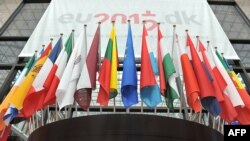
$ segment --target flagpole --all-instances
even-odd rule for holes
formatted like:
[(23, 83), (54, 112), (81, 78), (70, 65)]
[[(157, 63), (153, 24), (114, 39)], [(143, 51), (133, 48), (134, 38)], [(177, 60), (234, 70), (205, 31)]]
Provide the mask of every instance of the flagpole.
[[(143, 108), (143, 100), (141, 98), (141, 112), (142, 114), (144, 109)], [(145, 25), (146, 21), (144, 19), (143, 22), (143, 27)]]
[(48, 119), (47, 123), (50, 123), (50, 113), (49, 106), (47, 106), (47, 108), (48, 114), (47, 112), (48, 116), (48, 118), (47, 121)]
[(99, 37), (100, 41), (99, 39), (98, 52), (98, 71), (97, 69), (98, 73), (101, 67), (101, 22), (98, 22), (99, 30)]
[(213, 124), (212, 128), (215, 129), (215, 124), (216, 120), (214, 116), (212, 116), (213, 118)]
[[(178, 90), (180, 95), (180, 108), (181, 106), (184, 111), (183, 112), (183, 119), (187, 120), (189, 116), (188, 115), (188, 110), (186, 104), (185, 98), (183, 97), (185, 97), (183, 89), (183, 84), (181, 78), (180, 79), (181, 70), (179, 70), (179, 74), (177, 78), (176, 76), (176, 81)], [(176, 40), (178, 47), (178, 49), (180, 49), (180, 45), (177, 37), (175, 40), (175, 36), (176, 32), (175, 34), (176, 29), (176, 25), (173, 25), (173, 37), (172, 48), (172, 52), (173, 54), (174, 46), (174, 41)], [(179, 54), (177, 54), (177, 57), (179, 57)], [(176, 65), (177, 69), (179, 69), (178, 65), (177, 67)]]
[(87, 110), (87, 115), (89, 115), (89, 107)]
[[(196, 39), (196, 50), (198, 54), (199, 46), (199, 36), (197, 34)], [(202, 110), (199, 112), (199, 124), (201, 122)]]
[(38, 54), (38, 52), (37, 54), (38, 50), (35, 50), (35, 58), (37, 58)]
[(210, 116), (209, 112), (207, 113), (208, 117), (208, 125), (207, 126), (211, 125), (209, 124), (210, 120)]
[(197, 39), (196, 42), (196, 50), (198, 50), (199, 42), (199, 36), (197, 34), (196, 39)]
[(32, 132), (33, 130), (34, 128), (35, 130), (35, 124), (34, 113), (32, 116)]
[(210, 41), (207, 41), (207, 46), (206, 50), (208, 50)]
[(223, 119), (221, 127), (221, 133), (224, 133), (224, 128), (225, 120)]
[[(58, 113), (57, 106), (58, 108), (57, 103), (57, 102), (55, 102), (55, 117), (57, 122), (58, 120)], [(62, 44), (63, 43), (63, 39), (62, 36), (63, 38), (63, 33), (60, 33), (61, 39)]]
[(56, 116), (56, 121), (58, 121), (58, 110), (57, 109), (58, 107), (56, 102), (55, 104), (56, 114), (55, 112)]
[(199, 122), (201, 125), (201, 122), (202, 110), (199, 112)]
[(214, 47), (215, 51), (217, 51), (218, 47)]
[[(100, 41), (99, 39), (98, 52), (98, 59), (97, 70), (99, 73), (101, 66), (101, 61), (102, 63), (101, 56), (101, 22), (98, 22), (99, 30), (99, 37)], [(102, 105), (100, 105), (100, 112), (102, 115)]]
[(29, 120), (28, 125), (28, 129), (29, 133), (27, 134), (31, 134), (31, 121), (32, 117), (30, 117)]
[[(126, 108), (126, 113), (129, 113), (130, 112), (130, 108)], [(130, 28), (131, 24), (130, 26), (130, 20), (127, 21)], [(126, 53), (125, 53), (123, 61), (126, 60), (125, 59)], [(126, 46), (126, 48), (127, 48), (127, 47)], [(125, 50), (125, 52), (126, 52), (126, 51)], [(125, 62), (123, 62), (123, 63), (124, 63)], [(123, 67), (124, 67), (124, 66), (123, 65)]]
[[(172, 44), (171, 53), (172, 59), (173, 61), (173, 57), (175, 45), (174, 41), (175, 42), (176, 27), (176, 26), (177, 25), (173, 25), (173, 33)], [(179, 84), (178, 79), (179, 77), (180, 79), (180, 73), (179, 73), (175, 80), (177, 84), (177, 88), (179, 92), (180, 94), (180, 89), (179, 89), (178, 85), (181, 85), (181, 81)], [(180, 96), (180, 106), (179, 111), (181, 114), (182, 102), (182, 98), (181, 93)], [(177, 66), (174, 67), (177, 69), (179, 69), (179, 67)], [(179, 57), (179, 54), (176, 55)]]
[[(191, 110), (190, 115), (189, 121), (190, 120), (192, 120), (193, 112), (193, 110), (190, 106), (190, 112)], [(188, 29), (185, 30), (186, 34), (186, 39), (188, 36)], [(191, 55), (190, 52), (188, 54), (187, 53), (189, 60)], [(186, 44), (185, 46), (187, 46)]]
[[(157, 42), (157, 46), (156, 44), (157, 48), (157, 64), (159, 61), (159, 59), (164, 60), (161, 58), (159, 58), (159, 48), (160, 44), (158, 40)], [(160, 68), (159, 70), (159, 75), (156, 75), (157, 81), (160, 87), (160, 82), (161, 84), (160, 79)], [(160, 29), (160, 24), (162, 23), (158, 22), (157, 24), (159, 29)], [(157, 38), (159, 41), (159, 33), (157, 33)], [(160, 88), (160, 92), (161, 94), (161, 90)], [(158, 66), (159, 68), (159, 63)], [(165, 94), (165, 91), (164, 92)], [(164, 94), (163, 93), (163, 95), (164, 95)]]
[(194, 109), (190, 108), (190, 115), (189, 120), (191, 121), (192, 120), (193, 110)]
[(41, 124), (43, 127), (44, 123), (44, 112), (42, 108), (41, 113), (41, 120), (42, 120)]
[(219, 118), (218, 117), (219, 122), (218, 120), (218, 124), (217, 127), (218, 125), (217, 131), (221, 131), (220, 130), (221, 119)]
[(172, 55), (173, 57), (174, 44), (175, 40), (176, 26), (177, 25), (173, 25), (173, 35), (172, 42), (172, 46), (171, 51), (172, 49), (171, 53), (172, 51)]
[(6, 124), (1, 132), (0, 139), (3, 137), (6, 127)]
[[(116, 97), (113, 98), (113, 112), (116, 112)], [(115, 21), (112, 21), (112, 26), (115, 27)], [(119, 60), (116, 60), (119, 61)], [(119, 59), (117, 58), (117, 59)], [(116, 68), (116, 69), (118, 69)], [(114, 34), (114, 33), (113, 33)], [(113, 49), (112, 49), (113, 50)]]
[(39, 124), (38, 117), (37, 113), (35, 113), (35, 118), (37, 127), (36, 125), (36, 129), (39, 128)]
[(143, 113), (143, 101), (141, 99), (141, 113)]

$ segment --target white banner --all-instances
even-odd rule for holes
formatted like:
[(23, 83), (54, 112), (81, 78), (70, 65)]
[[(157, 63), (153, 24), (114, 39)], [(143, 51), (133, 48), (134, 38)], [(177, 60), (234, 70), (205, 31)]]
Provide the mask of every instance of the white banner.
[(127, 33), (127, 20), (130, 18), (132, 29), (135, 53), (136, 57), (140, 57), (141, 51), (142, 21), (146, 20), (147, 22), (146, 26), (149, 31), (149, 36), (148, 41), (149, 45), (156, 53), (157, 45), (157, 22), (161, 22), (161, 29), (167, 41), (165, 47), (172, 47), (173, 24), (177, 24), (176, 32), (179, 36), (181, 45), (184, 48), (186, 36), (185, 30), (188, 29), (190, 35), (196, 44), (196, 36), (199, 35), (204, 44), (209, 40), (210, 42), (210, 47), (218, 47), (219, 51), (224, 53), (226, 58), (231, 59), (240, 59), (233, 48), (206, 0), (52, 0), (48, 8), (42, 17), (27, 43), (19, 56), (24, 57), (31, 56), (35, 50), (39, 50), (42, 44), (48, 44), (50, 37), (54, 38), (54, 43), (58, 38), (60, 33), (64, 33), (64, 42), (69, 35), (72, 29), (76, 29), (75, 36), (76, 38), (83, 29), (84, 24), (87, 24), (88, 42), (88, 48), (90, 45), (98, 23), (100, 20), (102, 22), (101, 27), (101, 45), (102, 57), (104, 54), (106, 49), (111, 28), (111, 21), (115, 20), (115, 24), (117, 31), (117, 37), (119, 57), (123, 57), (126, 43)]

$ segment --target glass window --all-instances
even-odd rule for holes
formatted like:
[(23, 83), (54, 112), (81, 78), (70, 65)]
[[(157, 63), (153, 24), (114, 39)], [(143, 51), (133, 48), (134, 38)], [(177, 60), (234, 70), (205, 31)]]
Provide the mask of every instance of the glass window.
[(238, 12), (234, 6), (226, 5), (210, 5), (215, 14), (219, 21), (222, 27), (226, 33), (229, 39), (250, 39), (250, 28)]
[(0, 70), (0, 89), (2, 87), (3, 83), (7, 76), (10, 70)]
[(1, 41), (0, 44), (0, 63), (15, 63), (19, 54), (21, 51), (26, 42), (22, 41)]
[(39, 4), (25, 4), (24, 6), (11, 23), (3, 34), (3, 36), (30, 36), (35, 28), (37, 24), (41, 18), (49, 4), (50, 3), (41, 3), (43, 4), (37, 3)]
[(246, 67), (250, 67), (250, 44), (233, 44), (233, 46), (234, 48), (241, 60), (241, 63)]
[(23, 1), (21, 0), (0, 0), (0, 14), (1, 12), (0, 17), (0, 30), (1, 28), (13, 13), (20, 4)]

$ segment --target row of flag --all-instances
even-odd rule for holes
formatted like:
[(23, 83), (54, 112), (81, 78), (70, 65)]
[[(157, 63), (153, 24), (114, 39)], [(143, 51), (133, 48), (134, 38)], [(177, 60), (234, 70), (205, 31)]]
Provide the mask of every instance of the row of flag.
[[(116, 97), (118, 93), (117, 71), (118, 61), (116, 30), (113, 24), (104, 58), (100, 67), (100, 54), (99, 50), (100, 40), (100, 24), (97, 28), (88, 53), (87, 50), (86, 29), (81, 33), (78, 39), (74, 43), (74, 30), (71, 34), (62, 48), (62, 37), (59, 38), (54, 47), (52, 47), (52, 41), (38, 53), (33, 55), (25, 66), (12, 88), (0, 106), (0, 130), (3, 130), (15, 117), (20, 116), (29, 117), (38, 110), (40, 110), (49, 105), (57, 103), (60, 109), (66, 106), (71, 105), (76, 101), (85, 111), (89, 108), (91, 99), (92, 92), (96, 87), (97, 72), (99, 73), (98, 78), (100, 85), (97, 101), (102, 105), (107, 106), (110, 99)], [(187, 31), (187, 39), (186, 46), (187, 48), (180, 47), (177, 34), (173, 34), (173, 47), (165, 47), (163, 43), (164, 39), (160, 29), (160, 25), (158, 25), (158, 32), (157, 61), (150, 47), (148, 49), (147, 38), (148, 34), (144, 23), (142, 34), (141, 64), (140, 85), (140, 93), (142, 101), (150, 108), (154, 108), (162, 101), (161, 95), (165, 98), (166, 104), (170, 110), (174, 108), (173, 101), (178, 99), (182, 90), (177, 80), (183, 76), (183, 82), (185, 87), (186, 99), (190, 107), (196, 112), (200, 112), (203, 108), (215, 116), (219, 115), (229, 123), (236, 120), (243, 124), (250, 124), (250, 98), (246, 90), (235, 73), (228, 64), (226, 59), (216, 50), (212, 48), (206, 49), (199, 39), (197, 50)], [(133, 45), (132, 30), (129, 22), (125, 55), (123, 65), (123, 71), (121, 89), (121, 95), (124, 106), (128, 108), (138, 103), (137, 80), (137, 75)], [(186, 52), (186, 49), (190, 49), (190, 54)], [(159, 83), (156, 81), (159, 76)]]

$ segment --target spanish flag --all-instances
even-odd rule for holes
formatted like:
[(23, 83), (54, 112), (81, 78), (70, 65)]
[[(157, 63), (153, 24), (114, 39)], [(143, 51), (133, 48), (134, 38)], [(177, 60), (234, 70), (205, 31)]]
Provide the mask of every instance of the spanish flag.
[(11, 98), (10, 100), (10, 104), (11, 104), (16, 108), (19, 110), (21, 110), (23, 107), (23, 102), (26, 95), (31, 87), (32, 84), (35, 78), (39, 72), (47, 58), (51, 50), (51, 42), (37, 61), (34, 66), (31, 70), (27, 75), (26, 77), (17, 89), (15, 93), (15, 97)]

